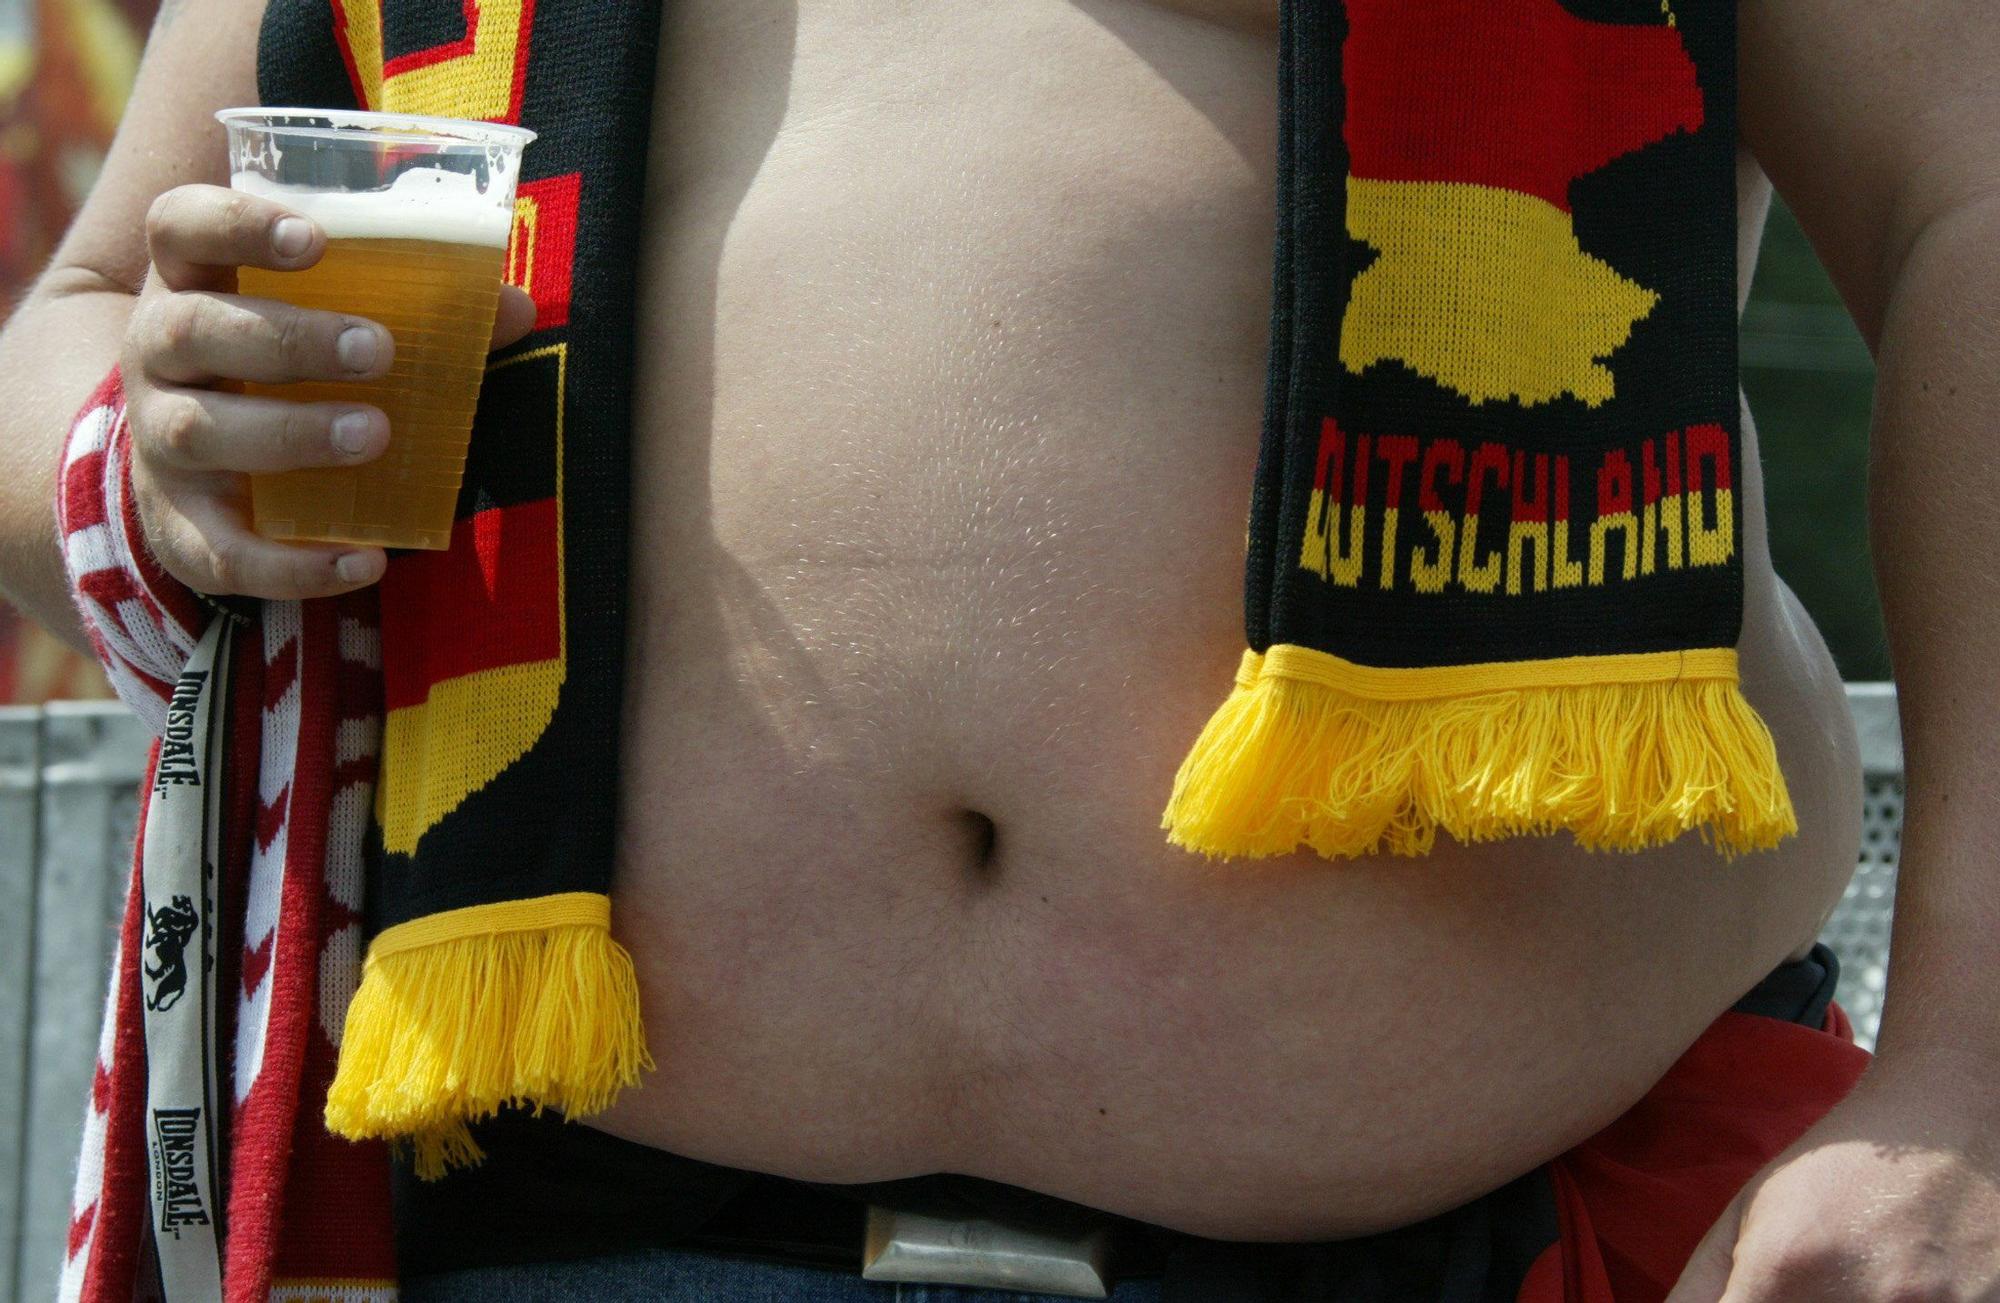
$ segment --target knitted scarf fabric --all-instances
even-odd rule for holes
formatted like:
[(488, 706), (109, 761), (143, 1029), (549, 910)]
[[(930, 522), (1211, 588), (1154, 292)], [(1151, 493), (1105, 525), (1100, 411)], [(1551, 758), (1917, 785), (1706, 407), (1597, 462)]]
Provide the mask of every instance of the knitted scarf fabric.
[(450, 549), (393, 556), (380, 591), (385, 712), (371, 860), (368, 957), (347, 1025), (326, 1117), (339, 1135), (412, 1139), (422, 1173), (478, 1157), (464, 1124), (515, 1102), (581, 1116), (600, 1110), (648, 1064), (632, 963), (608, 932), (621, 698), (636, 242), (650, 119), (658, 4), (520, 0), (469, 7), (389, 0), (271, 0), (259, 49), (260, 94), (265, 104), (361, 108), (524, 124), (540, 133), (524, 161), (507, 275), (535, 298), (534, 332), (491, 362), (482, 392)]
[(1796, 826), (1769, 732), (1738, 692), (1735, 648), (1742, 617), (1734, 181), (1735, 4), (1724, 0), (1349, 0), (1285, 5), (1275, 313), (1267, 417), (1248, 530), (1247, 650), (1235, 686), (1182, 765), (1164, 821), (1174, 843), (1212, 855), (1426, 853), (1441, 830), (1462, 841), (1566, 830), (1587, 848), (1643, 849), (1698, 829), (1728, 853), (1771, 846)]

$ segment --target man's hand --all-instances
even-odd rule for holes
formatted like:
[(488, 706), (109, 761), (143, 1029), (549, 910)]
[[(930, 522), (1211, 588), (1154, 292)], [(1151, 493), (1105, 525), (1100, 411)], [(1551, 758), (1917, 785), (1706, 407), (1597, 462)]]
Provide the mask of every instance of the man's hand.
[[(311, 311), (232, 293), (240, 265), (293, 271), (315, 264), (325, 251), (325, 234), (309, 220), (267, 201), (207, 184), (170, 189), (154, 203), (145, 224), (152, 272), (127, 329), (121, 361), (133, 438), (133, 488), (149, 545), (168, 573), (200, 592), (279, 598), (329, 597), (379, 580), (386, 560), (381, 548), (274, 542), (250, 530), (247, 474), (308, 467), (357, 465), (380, 456), (394, 435), (380, 409), (355, 403), (298, 403), (240, 393), (240, 381), (277, 384), (309, 380), (367, 381), (387, 372), (395, 345), (384, 328), (360, 317)], [(503, 294), (492, 346), (500, 347), (527, 334), (534, 312), (525, 294), (511, 287)]]
[(2000, 1132), (1991, 1119), (1991, 1107), (1969, 1109), (1946, 1103), (1952, 1094), (1912, 1073), (1899, 1080), (1871, 1069), (1847, 1099), (1746, 1186), (1699, 1245), (1667, 1303), (1960, 1303), (2000, 1299)]

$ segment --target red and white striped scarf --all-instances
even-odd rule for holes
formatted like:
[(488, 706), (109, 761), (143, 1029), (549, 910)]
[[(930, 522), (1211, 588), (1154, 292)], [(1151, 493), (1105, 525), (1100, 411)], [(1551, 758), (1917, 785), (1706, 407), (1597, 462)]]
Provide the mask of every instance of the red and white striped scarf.
[[(236, 988), (224, 1060), (233, 1067), (225, 1141), (223, 1288), (227, 1300), (387, 1300), (396, 1295), (386, 1147), (333, 1138), (321, 1119), (347, 1007), (360, 975), (363, 836), (373, 799), (380, 725), (380, 645), (373, 593), (320, 601), (268, 603), (235, 641), (236, 685), (228, 718), (231, 786), (223, 798), (248, 844), (225, 849), (220, 970)], [(68, 435), (58, 505), (60, 541), (82, 621), (119, 696), (159, 735), (172, 686), (215, 613), (158, 567), (144, 546), (130, 481), (130, 445), (119, 376), (114, 372), (85, 405)], [(140, 999), (141, 911), (136, 850), (134, 876), (106, 1001), (59, 1298), (110, 1303), (154, 1294), (147, 1189), (145, 1050)], [(152, 784), (156, 743), (143, 790)]]

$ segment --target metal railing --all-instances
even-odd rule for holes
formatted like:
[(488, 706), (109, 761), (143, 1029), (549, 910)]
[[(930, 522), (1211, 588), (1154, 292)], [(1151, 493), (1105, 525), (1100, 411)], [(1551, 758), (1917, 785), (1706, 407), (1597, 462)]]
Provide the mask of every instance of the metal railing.
[(1881, 1016), (1888, 960), (1892, 908), (1899, 864), (1905, 788), (1902, 751), (1894, 687), (1888, 683), (1853, 683), (1847, 689), (1849, 707), (1857, 728), (1864, 777), (1862, 843), (1856, 871), (1821, 936), (1842, 962), (1838, 998), (1854, 1022), (1857, 1040), (1872, 1051)]
[(0, 708), (0, 1290), (7, 1298), (38, 1299), (52, 1296), (67, 1239), (70, 1194), (86, 1099), (91, 1088), (105, 984), (115, 946), (138, 810), (137, 792), (150, 738), (139, 721), (114, 703), (73, 703), (38, 708)]
[[(90, 1089), (105, 981), (114, 950), (137, 813), (137, 789), (149, 739), (139, 722), (114, 703), (68, 703), (39, 708), (0, 708), (0, 1289), (9, 1298), (46, 1298), (59, 1272), (68, 1230), (68, 1207), (85, 1100)], [(1872, 1046), (1881, 1008), (1903, 805), (1902, 757), (1892, 686), (1856, 683), (1847, 689), (1866, 771), (1864, 842), (1855, 877), (1823, 935), (1844, 961), (1840, 995), (1864, 1044)]]

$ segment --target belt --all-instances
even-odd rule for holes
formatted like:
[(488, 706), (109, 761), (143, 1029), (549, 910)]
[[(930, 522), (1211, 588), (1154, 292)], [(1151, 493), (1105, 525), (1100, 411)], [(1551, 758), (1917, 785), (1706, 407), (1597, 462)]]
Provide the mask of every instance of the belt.
[(759, 1181), (680, 1243), (686, 1249), (857, 1272), (870, 1281), (990, 1288), (1082, 1298), (1107, 1298), (1117, 1278), (1158, 1274), (1161, 1245), (1149, 1229), (1080, 1206), (1032, 1223), (989, 1216), (959, 1216), (868, 1204), (795, 1182)]

